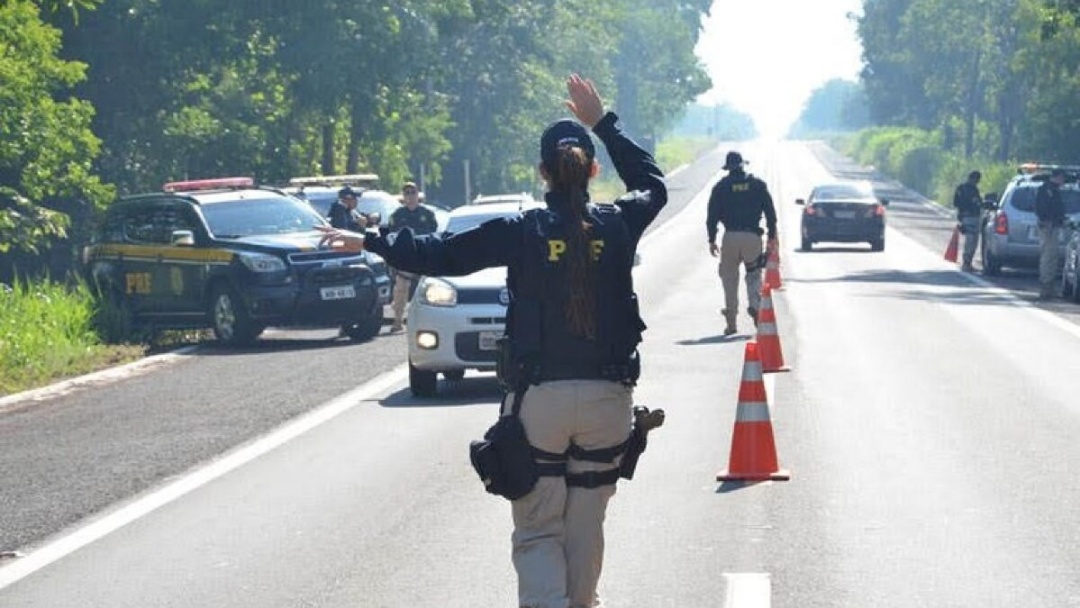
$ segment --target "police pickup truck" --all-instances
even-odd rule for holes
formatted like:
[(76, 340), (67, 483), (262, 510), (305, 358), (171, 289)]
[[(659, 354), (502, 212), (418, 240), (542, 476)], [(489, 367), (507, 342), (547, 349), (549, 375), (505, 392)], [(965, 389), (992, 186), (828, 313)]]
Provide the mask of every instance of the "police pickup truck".
[(314, 227), (329, 225), (308, 204), (279, 190), (254, 186), (252, 178), (241, 177), (166, 183), (161, 192), (122, 197), (108, 208), (83, 256), (84, 268), (96, 293), (128, 327), (148, 327), (152, 329), (212, 328), (219, 342), (232, 345), (253, 342), (267, 326), (338, 327), (353, 340), (368, 340), (379, 332), (390, 293), (388, 269), (382, 258), (369, 252), (345, 253), (318, 247), (321, 234)]

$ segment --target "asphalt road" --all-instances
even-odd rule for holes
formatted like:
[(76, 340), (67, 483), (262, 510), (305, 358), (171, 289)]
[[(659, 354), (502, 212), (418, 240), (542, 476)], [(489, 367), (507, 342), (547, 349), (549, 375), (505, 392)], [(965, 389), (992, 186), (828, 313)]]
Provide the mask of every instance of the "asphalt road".
[[(1080, 528), (1072, 516), (1080, 485), (1068, 472), (1078, 456), (1080, 307), (1064, 303), (1032, 304), (1035, 276), (1019, 273), (990, 284), (941, 260), (953, 221), (895, 183), (876, 183), (892, 202), (885, 252), (858, 245), (796, 251), (799, 208), (792, 202), (833, 173), (877, 178), (817, 144), (763, 143), (739, 148), (772, 188), (781, 215), (784, 288), (773, 297), (789, 373), (766, 376), (780, 465), (792, 472), (790, 482), (717, 484), (715, 474), (727, 465), (750, 319), (742, 317), (743, 333), (723, 339), (719, 282), (703, 236), (704, 201), (726, 147), (671, 177), (672, 204), (645, 238), (636, 280), (648, 329), (642, 350), (645, 370), (636, 400), (668, 411), (668, 420), (651, 441), (634, 481), (622, 483), (608, 513), (608, 553), (601, 590), (609, 606), (1080, 606)], [(514, 604), (514, 576), (509, 563), (509, 512), (506, 503), (483, 493), (467, 462), (466, 445), (483, 432), (496, 413), (496, 386), (488, 374), (445, 385), (438, 400), (415, 400), (408, 394), (402, 337), (385, 335), (365, 345), (334, 341), (331, 332), (278, 332), (248, 351), (202, 348), (126, 378), (80, 388), (58, 397), (0, 405), (0, 547), (25, 554), (0, 566), (0, 607), (309, 606), (447, 607)]]

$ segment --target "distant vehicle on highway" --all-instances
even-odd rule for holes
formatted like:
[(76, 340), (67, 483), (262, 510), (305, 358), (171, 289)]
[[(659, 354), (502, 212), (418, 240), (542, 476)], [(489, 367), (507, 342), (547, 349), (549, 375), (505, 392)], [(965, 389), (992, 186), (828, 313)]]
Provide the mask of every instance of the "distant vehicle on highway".
[(156, 329), (211, 327), (220, 342), (232, 345), (252, 342), (267, 326), (341, 327), (351, 339), (366, 340), (378, 333), (390, 294), (389, 272), (383, 258), (369, 252), (345, 253), (318, 248), (321, 235), (314, 227), (330, 225), (311, 206), (277, 189), (257, 187), (251, 178), (239, 177), (166, 183), (162, 191), (123, 197), (111, 205), (83, 253), (84, 268), (98, 297), (108, 304), (124, 327), (147, 326)]
[[(428, 397), (436, 395), (438, 373), (451, 380), (458, 380), (464, 377), (466, 370), (493, 371), (495, 367), (495, 342), (505, 332), (505, 319), (509, 296), (506, 286), (506, 268), (487, 268), (463, 277), (422, 277), (407, 310), (407, 333), (410, 388), (413, 396)], [(518, 201), (458, 207), (451, 212), (446, 232), (459, 233), (479, 225), (488, 220), (519, 215), (524, 211), (545, 206), (537, 201), (527, 204)]]
[(804, 206), (801, 222), (801, 247), (803, 251), (811, 251), (816, 242), (869, 242), (872, 251), (884, 251), (885, 244), (886, 208), (890, 201), (875, 196), (871, 183), (862, 181), (824, 183), (814, 187), (807, 199), (796, 199), (796, 204)]
[[(1080, 166), (1071, 166), (1028, 163), (1020, 166), (1018, 175), (1012, 178), (999, 198), (996, 208), (987, 214), (983, 226), (981, 258), (984, 273), (991, 276), (998, 275), (1004, 267), (1025, 268), (1038, 267), (1040, 246), (1040, 239), (1034, 207), (1036, 190), (1049, 178), (1052, 168), (1063, 168), (1066, 172), (1066, 180), (1060, 189), (1066, 215), (1073, 221), (1080, 221), (1080, 186), (1076, 183), (1080, 175)], [(1062, 231), (1062, 237), (1059, 245), (1064, 253), (1068, 231)]]

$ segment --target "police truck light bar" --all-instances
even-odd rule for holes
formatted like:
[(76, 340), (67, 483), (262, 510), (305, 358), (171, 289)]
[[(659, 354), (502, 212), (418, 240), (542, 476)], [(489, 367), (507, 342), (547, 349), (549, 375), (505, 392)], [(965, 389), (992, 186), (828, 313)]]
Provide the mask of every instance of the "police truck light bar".
[(288, 183), (292, 186), (319, 185), (357, 184), (378, 182), (379, 178), (377, 174), (351, 174), (347, 175), (336, 175), (322, 176), (300, 177), (291, 178)]
[(217, 190), (235, 188), (248, 188), (254, 186), (254, 180), (249, 177), (231, 177), (227, 178), (221, 178), (171, 182), (164, 184), (163, 189), (166, 192), (189, 192), (196, 191)]
[(1067, 165), (1051, 164), (1032, 162), (1027, 162), (1019, 165), (1019, 173), (1023, 174), (1048, 173), (1055, 169), (1060, 169), (1067, 172), (1074, 173), (1080, 172), (1080, 166), (1076, 165)]

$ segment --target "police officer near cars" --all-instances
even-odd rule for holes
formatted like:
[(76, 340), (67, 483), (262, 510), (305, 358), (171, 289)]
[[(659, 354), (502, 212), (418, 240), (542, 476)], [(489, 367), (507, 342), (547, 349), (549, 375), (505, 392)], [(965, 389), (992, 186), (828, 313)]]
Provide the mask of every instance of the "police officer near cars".
[(973, 270), (972, 261), (977, 248), (981, 229), (981, 220), (984, 203), (978, 188), (981, 177), (981, 172), (974, 170), (969, 173), (966, 181), (956, 187), (954, 194), (953, 204), (957, 211), (957, 216), (961, 233), (965, 236), (962, 260), (962, 270), (969, 272)]
[(1065, 220), (1064, 206), (1059, 188), (1066, 180), (1064, 169), (1054, 168), (1047, 180), (1040, 185), (1036, 192), (1035, 207), (1040, 238), (1039, 277), (1040, 286), (1039, 299), (1049, 299), (1057, 296), (1056, 280), (1059, 275), (1061, 261), (1060, 256), (1059, 244)]
[(328, 212), (328, 219), (331, 225), (335, 228), (353, 231), (363, 231), (367, 225), (366, 218), (356, 210), (358, 201), (356, 191), (347, 185), (339, 190), (337, 199), (331, 206)]
[[(744, 168), (746, 162), (739, 152), (732, 151), (727, 154), (723, 169), (730, 172), (713, 187), (709, 201), (706, 223), (710, 254), (714, 257), (720, 256), (719, 273), (725, 296), (725, 306), (722, 312), (726, 320), (725, 337), (737, 332), (739, 266), (744, 265), (746, 270), (745, 281), (748, 298), (748, 313), (756, 325), (761, 296), (762, 271), (768, 259), (762, 247), (760, 220), (764, 215), (768, 239), (768, 250), (773, 251), (777, 245), (777, 216), (771, 196), (764, 181), (746, 172)], [(716, 244), (718, 222), (724, 225), (723, 239), (720, 248)]]
[[(410, 181), (402, 185), (402, 205), (391, 214), (388, 221), (389, 230), (395, 232), (407, 227), (411, 229), (415, 235), (423, 235), (433, 233), (437, 228), (437, 219), (433, 211), (420, 204), (418, 185)], [(404, 310), (411, 295), (418, 276), (395, 268), (395, 275), (391, 305), (394, 315), (391, 331), (395, 332), (403, 330)]]
[[(593, 83), (575, 74), (566, 80), (570, 99), (565, 103), (578, 120), (560, 120), (550, 125), (541, 136), (539, 172), (547, 184), (546, 208), (527, 211), (520, 217), (490, 220), (473, 229), (454, 234), (417, 235), (410, 229), (386, 236), (329, 231), (323, 239), (333, 247), (353, 251), (365, 248), (384, 256), (391, 264), (412, 272), (435, 275), (465, 275), (487, 267), (507, 266), (510, 301), (506, 320), (514, 387), (503, 403), (503, 417), (516, 411), (539, 462), (564, 465), (542, 474), (523, 496), (512, 500), (512, 560), (518, 575), (519, 605), (534, 607), (581, 607), (598, 605), (597, 587), (604, 553), (603, 524), (608, 501), (614, 494), (624, 447), (630, 436), (633, 388), (640, 371), (637, 349), (645, 326), (640, 317), (631, 272), (638, 240), (668, 200), (663, 175), (651, 155), (621, 131), (615, 113), (607, 112)], [(589, 128), (604, 144), (629, 193), (610, 204), (590, 203), (587, 184), (599, 172)]]

